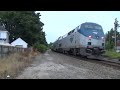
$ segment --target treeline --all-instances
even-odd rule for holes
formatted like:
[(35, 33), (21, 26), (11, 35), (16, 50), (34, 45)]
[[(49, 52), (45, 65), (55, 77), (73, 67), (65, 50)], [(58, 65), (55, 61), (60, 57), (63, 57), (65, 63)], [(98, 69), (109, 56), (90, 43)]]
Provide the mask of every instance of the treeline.
[(51, 49), (53, 45), (53, 43), (51, 41), (48, 45), (48, 49), (49, 47)]
[(28, 43), (29, 46), (34, 46), (42, 44), (43, 45), (47, 46), (47, 44), (45, 36), (45, 32), (43, 32), (43, 30), (44, 22), (43, 24), (40, 20), (40, 15), (41, 17), (40, 13), (35, 13), (35, 11), (1, 11), (0, 14), (0, 22), (2, 22), (5, 26), (5, 28), (9, 31), (10, 35), (9, 37), (10, 43), (16, 39), (20, 37), (21, 38)]
[[(105, 48), (108, 50), (114, 49), (115, 45), (115, 30), (114, 32), (113, 27), (111, 30), (107, 32), (105, 36), (106, 38), (106, 43)], [(120, 34), (117, 30), (116, 33), (116, 40), (120, 40)]]

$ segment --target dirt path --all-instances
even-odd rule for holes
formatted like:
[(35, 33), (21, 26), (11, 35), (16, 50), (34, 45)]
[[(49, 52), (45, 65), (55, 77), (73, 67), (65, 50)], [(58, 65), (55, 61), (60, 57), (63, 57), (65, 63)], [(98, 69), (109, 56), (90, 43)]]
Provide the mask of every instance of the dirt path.
[(110, 67), (100, 64), (93, 63), (86, 61), (82, 60), (71, 57), (61, 54), (54, 52), (53, 52), (50, 50), (48, 50), (45, 54), (37, 56), (35, 59), (35, 60), (32, 65), (24, 70), (21, 75), (18, 76), (17, 79), (119, 79), (120, 77), (120, 70), (118, 70), (109, 66)]

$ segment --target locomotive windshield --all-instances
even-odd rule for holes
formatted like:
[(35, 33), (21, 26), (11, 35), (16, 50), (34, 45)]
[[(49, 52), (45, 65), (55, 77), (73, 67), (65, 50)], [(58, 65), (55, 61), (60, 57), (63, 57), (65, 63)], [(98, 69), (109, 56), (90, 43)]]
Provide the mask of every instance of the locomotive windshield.
[(93, 31), (93, 29), (97, 30), (101, 30), (102, 29), (101, 26), (88, 25), (83, 26), (87, 29), (92, 29)]

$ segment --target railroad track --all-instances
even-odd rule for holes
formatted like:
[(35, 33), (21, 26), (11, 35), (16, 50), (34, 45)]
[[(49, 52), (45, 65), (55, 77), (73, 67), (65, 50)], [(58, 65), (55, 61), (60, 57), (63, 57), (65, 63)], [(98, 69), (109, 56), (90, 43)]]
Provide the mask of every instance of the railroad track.
[(100, 64), (109, 65), (107, 66), (112, 66), (116, 67), (120, 69), (120, 60), (118, 59), (112, 59), (102, 56), (100, 57), (102, 58), (97, 59), (85, 58), (86, 57), (74, 56), (74, 55), (59, 53), (61, 54), (72, 57), (78, 59), (90, 62)]

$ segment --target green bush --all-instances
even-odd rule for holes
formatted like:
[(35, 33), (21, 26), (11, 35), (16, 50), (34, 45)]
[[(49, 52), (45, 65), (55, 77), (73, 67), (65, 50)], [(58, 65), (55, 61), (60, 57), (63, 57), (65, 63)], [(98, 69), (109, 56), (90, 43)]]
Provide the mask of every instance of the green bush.
[(108, 40), (105, 44), (105, 49), (108, 50), (112, 50), (114, 47), (114, 43), (113, 42), (109, 43)]
[(38, 50), (38, 51), (43, 53), (44, 52), (47, 50), (47, 46), (46, 46), (42, 44), (35, 44), (33, 47)]
[(120, 59), (120, 53), (118, 53), (114, 51), (106, 51), (103, 55), (111, 58)]

